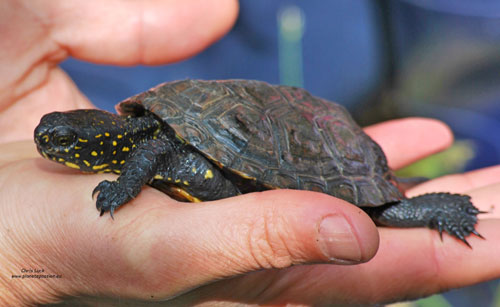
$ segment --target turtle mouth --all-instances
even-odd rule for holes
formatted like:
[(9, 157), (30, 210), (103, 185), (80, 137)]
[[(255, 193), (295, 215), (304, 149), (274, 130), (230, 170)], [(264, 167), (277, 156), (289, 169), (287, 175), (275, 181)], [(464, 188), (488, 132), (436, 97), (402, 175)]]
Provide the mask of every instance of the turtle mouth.
[(42, 156), (47, 159), (54, 160), (56, 160), (62, 156), (60, 154), (59, 156), (59, 151), (51, 146), (50, 147), (50, 143), (44, 143), (46, 144), (41, 143), (38, 139), (34, 142), (36, 143), (37, 150), (41, 156)]

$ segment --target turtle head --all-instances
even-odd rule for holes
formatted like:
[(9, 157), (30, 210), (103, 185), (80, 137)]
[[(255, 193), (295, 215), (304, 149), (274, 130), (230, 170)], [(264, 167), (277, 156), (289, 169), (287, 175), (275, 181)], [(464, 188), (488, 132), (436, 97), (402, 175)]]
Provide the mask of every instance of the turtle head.
[(126, 123), (122, 117), (117, 115), (100, 110), (89, 109), (87, 110), (77, 110), (66, 112), (55, 112), (44, 115), (34, 133), (34, 139), (39, 153), (46, 158), (86, 172), (100, 172), (119, 171), (120, 162), (125, 160), (128, 153), (127, 147), (123, 145), (126, 134), (125, 129)]

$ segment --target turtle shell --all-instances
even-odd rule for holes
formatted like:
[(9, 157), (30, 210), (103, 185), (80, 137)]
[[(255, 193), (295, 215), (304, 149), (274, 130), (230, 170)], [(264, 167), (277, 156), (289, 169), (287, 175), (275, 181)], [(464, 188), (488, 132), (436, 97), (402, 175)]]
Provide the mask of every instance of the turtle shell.
[(207, 81), (193, 80), (184, 80), (161, 84), (150, 90), (123, 101), (117, 107), (118, 112), (124, 115), (149, 110), (175, 130), (176, 134), (222, 168), (236, 174), (238, 178), (253, 179), (268, 188), (289, 188), (324, 192), (360, 206), (378, 206), (403, 198), (395, 183), (384, 154), (381, 149), (353, 120), (348, 112), (338, 104), (313, 96), (304, 89), (287, 86), (274, 86), (261, 81), (241, 80)]

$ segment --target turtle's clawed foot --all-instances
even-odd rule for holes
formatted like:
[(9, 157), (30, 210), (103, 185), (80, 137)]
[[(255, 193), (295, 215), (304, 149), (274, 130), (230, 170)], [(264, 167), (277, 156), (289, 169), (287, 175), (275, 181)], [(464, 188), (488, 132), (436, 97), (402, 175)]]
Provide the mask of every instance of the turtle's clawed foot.
[(367, 211), (378, 224), (383, 225), (397, 227), (426, 227), (437, 230), (442, 238), (442, 233), (445, 232), (457, 238), (470, 247), (466, 239), (469, 235), (473, 234), (481, 238), (483, 238), (475, 229), (478, 220), (477, 215), (481, 213), (486, 213), (477, 209), (471, 202), (469, 196), (456, 194), (444, 193), (431, 193), (407, 199), (403, 199), (399, 202), (386, 206), (370, 208)]
[(96, 206), (98, 210), (100, 210), (101, 217), (104, 213), (109, 211), (112, 218), (114, 213), (115, 209), (132, 199), (127, 190), (117, 181), (112, 181), (104, 180), (98, 184), (98, 186), (94, 189), (92, 193), (92, 198), (97, 194)]
[(444, 231), (464, 242), (467, 246), (471, 247), (469, 243), (467, 242), (466, 237), (473, 234), (483, 239), (485, 238), (475, 230), (475, 226), (477, 223), (477, 215), (480, 213), (486, 213), (477, 209), (470, 201), (470, 197), (464, 195), (441, 193), (436, 193), (432, 194), (427, 194), (441, 199), (440, 205), (434, 212), (434, 214), (429, 224), (429, 228), (437, 229), (442, 240), (442, 233)]

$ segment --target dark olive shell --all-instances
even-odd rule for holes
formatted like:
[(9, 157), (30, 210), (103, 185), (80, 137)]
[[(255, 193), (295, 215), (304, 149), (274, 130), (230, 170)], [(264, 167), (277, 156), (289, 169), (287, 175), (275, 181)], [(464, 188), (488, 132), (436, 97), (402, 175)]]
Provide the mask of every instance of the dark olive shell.
[(260, 81), (240, 80), (210, 81), (185, 80), (166, 83), (121, 102), (116, 108), (122, 114), (143, 108), (154, 113), (175, 130), (179, 136), (217, 164), (244, 178), (255, 179), (263, 185), (272, 188), (289, 188), (324, 192), (360, 206), (377, 206), (398, 200), (403, 197), (394, 183), (393, 176), (387, 165), (385, 156), (381, 149), (353, 120), (348, 112), (338, 104), (313, 96), (304, 89), (287, 86), (274, 86)]

